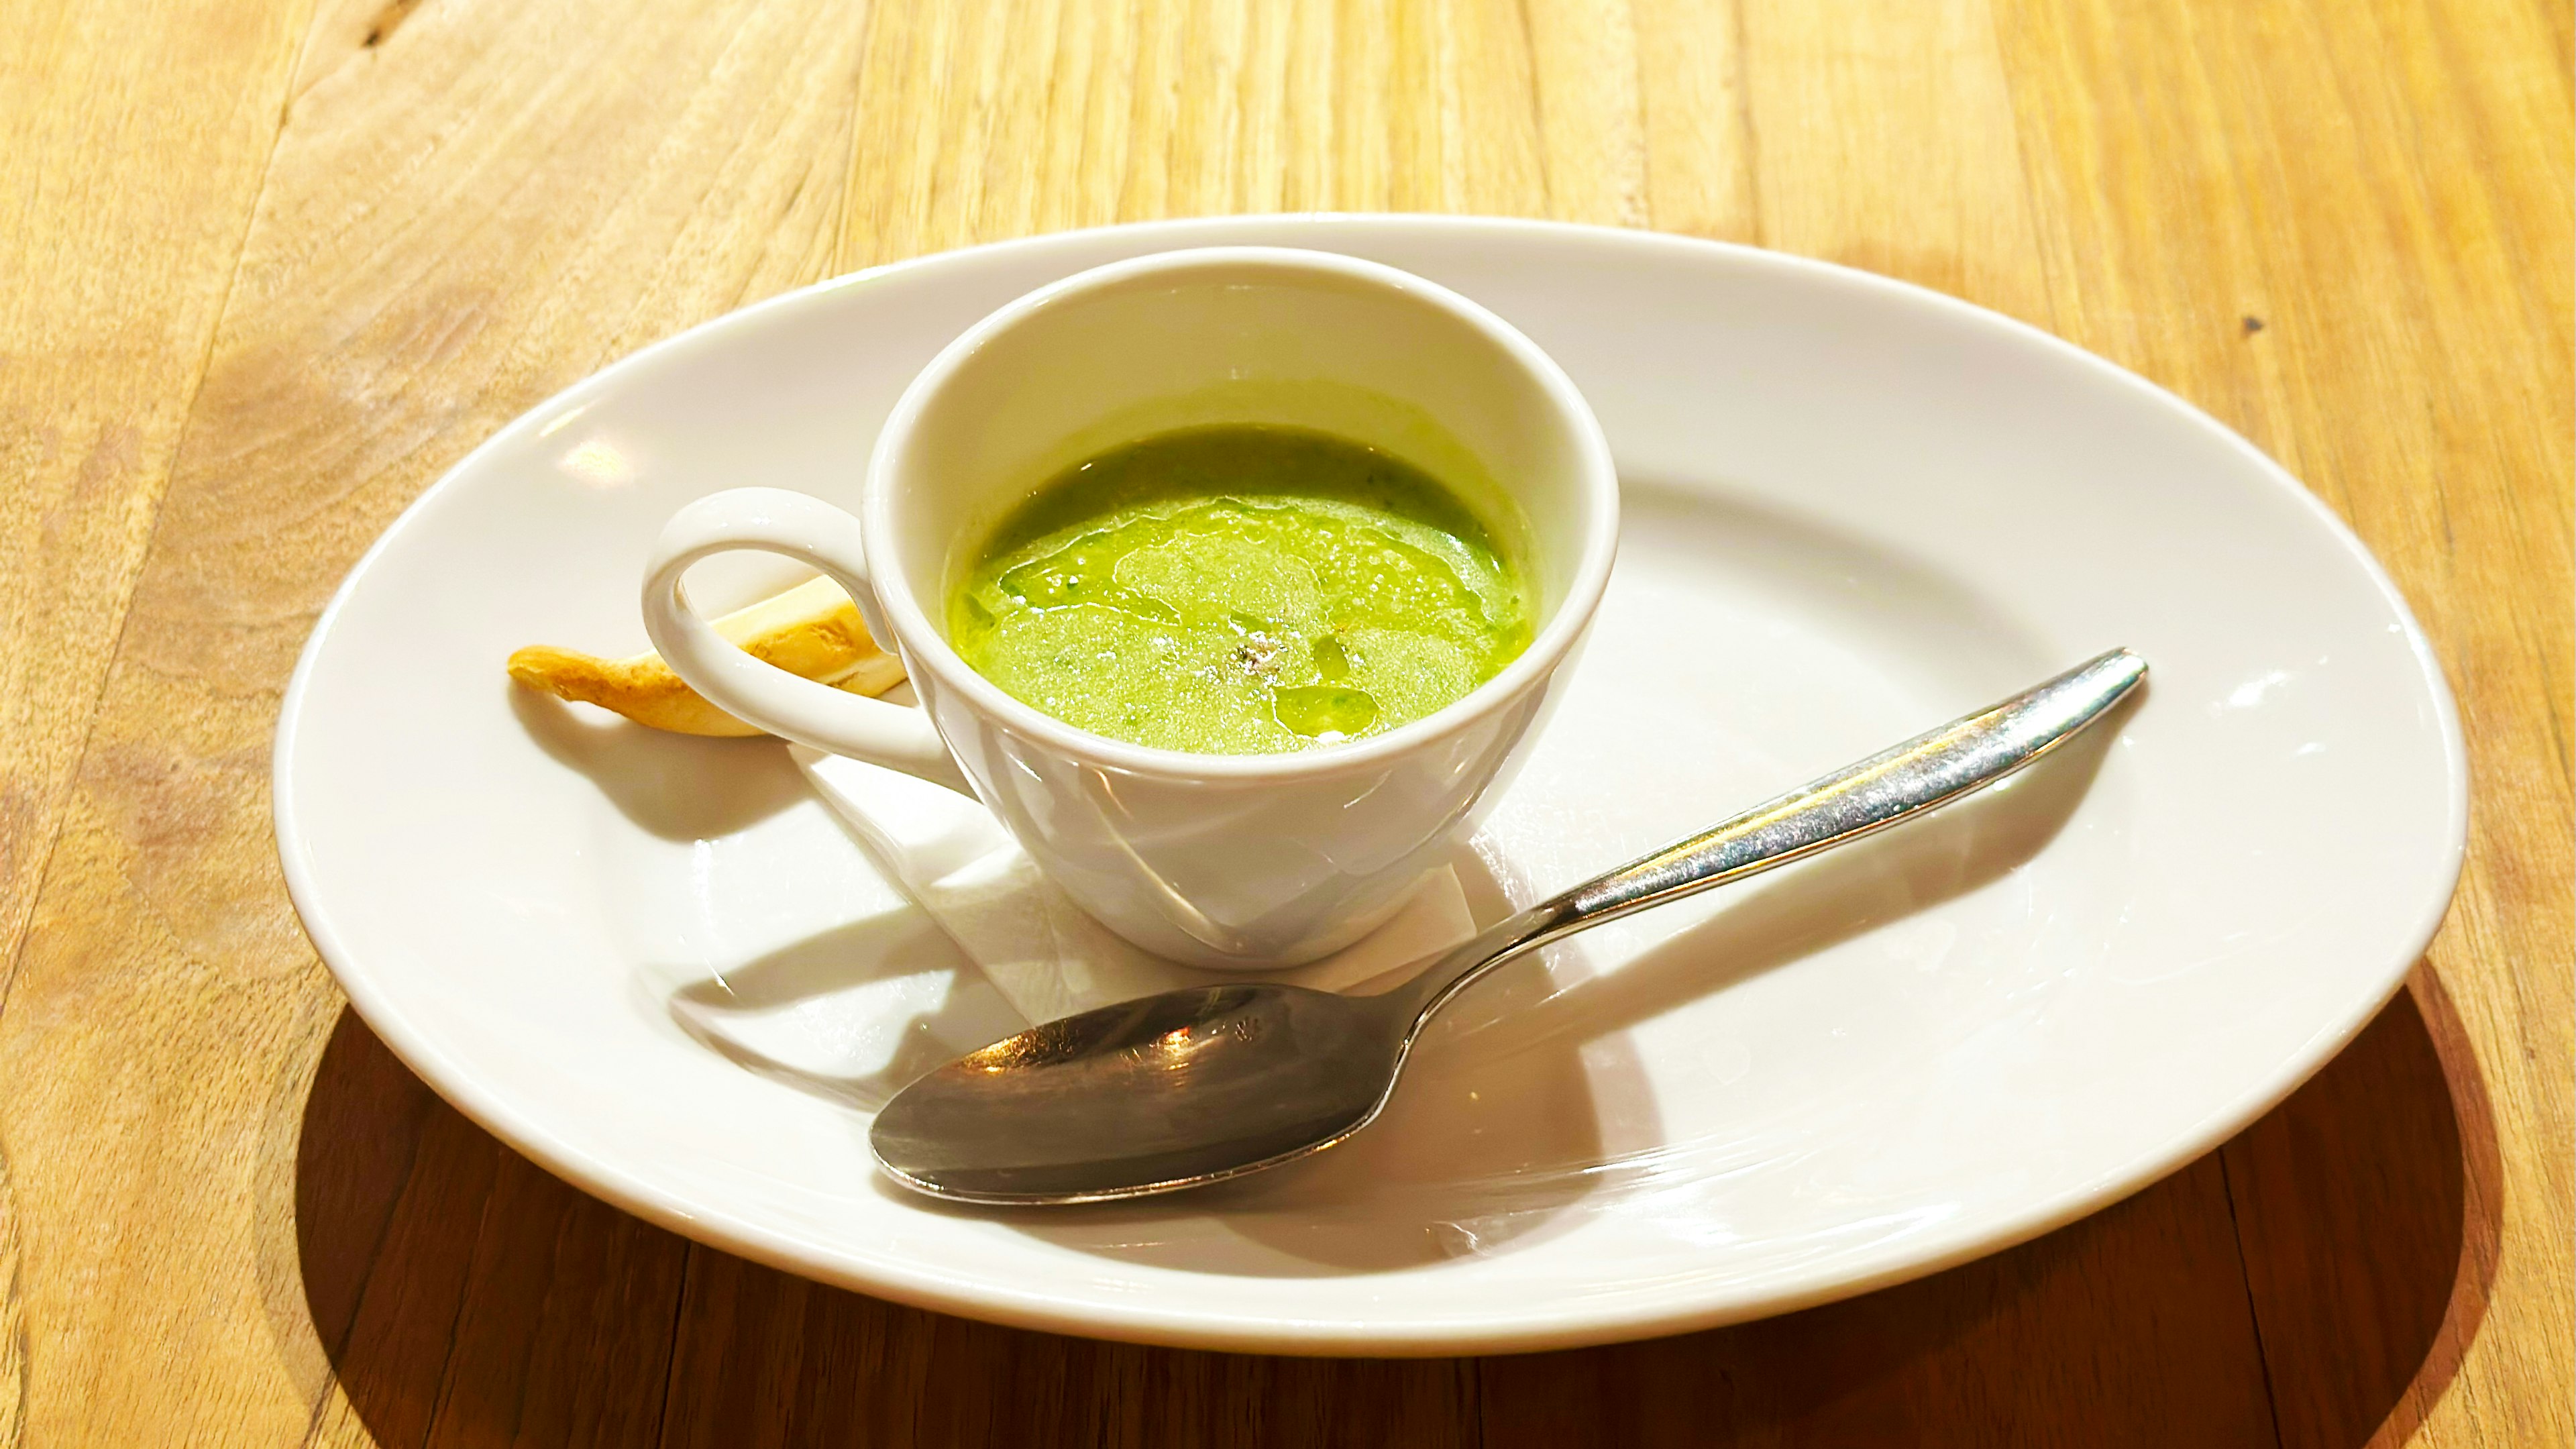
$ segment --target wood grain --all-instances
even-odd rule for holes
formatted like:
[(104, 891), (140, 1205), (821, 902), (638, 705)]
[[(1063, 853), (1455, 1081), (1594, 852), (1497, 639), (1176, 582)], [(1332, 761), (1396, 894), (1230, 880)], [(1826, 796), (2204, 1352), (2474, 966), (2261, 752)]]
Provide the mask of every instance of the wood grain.
[[(2572, 645), (2571, 18), (2547, 0), (1004, 0), (513, 6), (488, 0), (101, 8), (41, 0), (0, 30), (0, 620), (0, 1256), (0, 1443), (1569, 1443), (2117, 1443), (2512, 1446), (2569, 1441), (2571, 1266)], [(524, 407), (646, 340), (829, 272), (982, 240), (1148, 216), (1311, 208), (1466, 210), (1653, 226), (1821, 255), (1918, 280), (2045, 326), (2176, 389), (2281, 458), (2356, 526), (2418, 609), (2458, 688), (2476, 788), (2470, 861), (2451, 921), (2409, 990), (2316, 1080), (2219, 1153), (2107, 1212), (2011, 1253), (1843, 1305), (1710, 1334), (1536, 1359), (1387, 1364), (1168, 1353), (998, 1330), (815, 1287), (654, 1231), (551, 1180), (440, 1105), (346, 1014), (284, 904), (265, 817), (267, 737), (292, 655), (348, 563), (439, 470)]]
[(860, 17), (829, 2), (699, 11), (636, 27), (615, 7), (450, 4), (412, 10), (328, 9), (316, 17), (174, 466), (0, 1023), (1, 1114), (21, 1227), (17, 1298), (31, 1341), (24, 1432), (30, 1442), (292, 1441), (331, 1397), (331, 1365), (305, 1314), (293, 1233), (292, 1157), (303, 1085), (340, 1007), (285, 905), (267, 825), (267, 748), (280, 690), (311, 620), (356, 554), (448, 461), (530, 402), (659, 334), (824, 272), (839, 206)]
[(0, 27), (0, 287), (0, 564), (0, 787), (0, 964), (14, 959), (163, 488), (260, 186), (304, 15), (293, 3), (254, 9), (133, 3), (43, 8)]

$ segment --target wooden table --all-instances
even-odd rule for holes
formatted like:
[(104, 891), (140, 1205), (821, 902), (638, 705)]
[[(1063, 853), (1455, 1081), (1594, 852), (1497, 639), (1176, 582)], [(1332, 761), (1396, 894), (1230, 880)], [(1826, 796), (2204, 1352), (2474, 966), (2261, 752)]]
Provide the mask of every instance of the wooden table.
[[(1342, 0), (756, 0), (688, 5), (579, 0), (23, 0), (0, 26), (0, 843), (0, 1444), (992, 1443), (1810, 1444), (2537, 1445), (2569, 1442), (2571, 1356), (2571, 17), (2565, 0)], [(1318, 207), (1536, 214), (1737, 239), (1893, 273), (2032, 321), (2179, 390), (2285, 462), (2365, 536), (2418, 609), (2458, 688), (2477, 785), (2468, 868), (2451, 920), (2407, 991), (2317, 1080), (2221, 1150), (2113, 1209), (2010, 1253), (1842, 1305), (1697, 1336), (1530, 1359), (1398, 1363), (1271, 1360), (1149, 1350), (1000, 1330), (815, 1287), (650, 1229), (553, 1181), (439, 1103), (350, 1016), (290, 913), (271, 848), (266, 765), (280, 689), (317, 611), (364, 546), (440, 471), (512, 415), (628, 350), (752, 299), (847, 269), (979, 240), (1136, 217)]]

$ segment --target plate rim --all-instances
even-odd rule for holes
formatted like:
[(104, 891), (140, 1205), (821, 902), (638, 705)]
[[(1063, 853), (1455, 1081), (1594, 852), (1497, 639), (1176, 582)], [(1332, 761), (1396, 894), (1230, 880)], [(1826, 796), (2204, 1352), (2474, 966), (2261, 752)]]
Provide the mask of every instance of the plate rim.
[[(350, 567), (313, 624), (280, 701), (270, 759), (272, 828), (291, 905), (352, 1009), (411, 1072), (472, 1121), (565, 1182), (662, 1228), (777, 1269), (920, 1308), (1040, 1331), (1196, 1349), (1276, 1354), (1408, 1357), (1530, 1352), (1667, 1335), (1766, 1317), (1876, 1291), (2010, 1248), (2113, 1204), (2198, 1160), (2302, 1086), (2391, 1001), (2446, 920), (2465, 864), (2469, 799), (2468, 755), (2455, 697), (2429, 638), (2393, 579), (2347, 523), (2281, 465), (2196, 404), (2134, 372), (2021, 319), (1909, 282), (1810, 257), (1672, 233), (1525, 218), (1365, 212), (1311, 212), (1166, 219), (1042, 233), (916, 256), (824, 279), (697, 323), (615, 360), (527, 409), (466, 452), (406, 506)], [(1013, 252), (1042, 252), (1092, 238), (1170, 239), (1173, 246), (1232, 244), (1232, 232), (1313, 232), (1295, 244), (1331, 251), (1339, 229), (1497, 234), (1722, 258), (1734, 265), (1781, 269), (2017, 336), (2162, 408), (2238, 453), (2275, 490), (2295, 498), (2367, 577), (2398, 624), (2433, 706), (2444, 769), (2445, 836), (2440, 869), (2401, 951), (2360, 1010), (2324, 1025), (2262, 1082), (2173, 1137), (2167, 1147), (2003, 1214), (1978, 1220), (1980, 1229), (1859, 1273), (1809, 1272), (1779, 1287), (1749, 1293), (1663, 1288), (1648, 1296), (1521, 1309), (1472, 1321), (1382, 1324), (1328, 1317), (1216, 1317), (1165, 1299), (1133, 1304), (1068, 1303), (1043, 1291), (979, 1280), (892, 1258), (869, 1258), (859, 1273), (848, 1246), (749, 1221), (719, 1205), (690, 1203), (567, 1141), (467, 1070), (380, 992), (332, 922), (298, 825), (292, 766), (317, 663), (352, 596), (425, 513), (496, 454), (619, 386), (626, 375), (767, 317), (895, 274), (942, 269)]]

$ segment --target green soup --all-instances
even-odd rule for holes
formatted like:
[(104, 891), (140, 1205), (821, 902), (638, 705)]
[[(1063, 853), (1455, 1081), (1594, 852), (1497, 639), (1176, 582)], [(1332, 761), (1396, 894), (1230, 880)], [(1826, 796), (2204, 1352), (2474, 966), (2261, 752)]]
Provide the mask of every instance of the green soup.
[(1529, 643), (1531, 606), (1517, 572), (1478, 516), (1430, 475), (1383, 452), (1318, 432), (1266, 426), (1216, 426), (1154, 436), (1090, 459), (1049, 482), (1003, 522), (966, 570), (950, 602), (950, 639), (970, 665), (1016, 698), (1084, 730), (1147, 746), (1203, 753), (1286, 752), (1379, 734), (1434, 712), (1496, 674)]

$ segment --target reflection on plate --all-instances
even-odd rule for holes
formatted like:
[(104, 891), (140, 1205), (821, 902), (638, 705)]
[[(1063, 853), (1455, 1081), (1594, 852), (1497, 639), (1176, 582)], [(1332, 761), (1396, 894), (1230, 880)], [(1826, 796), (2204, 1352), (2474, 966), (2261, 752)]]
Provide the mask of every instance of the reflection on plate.
[[(1631, 233), (1427, 217), (1183, 222), (1034, 239), (868, 273), (749, 309), (621, 363), (512, 425), (421, 500), (354, 573), (306, 652), (279, 731), (277, 823), (297, 906), (361, 1013), (424, 1078), (489, 1128), (571, 1180), (682, 1232), (814, 1276), (937, 1308), (1074, 1332), (1284, 1352), (1452, 1352), (1596, 1342), (1778, 1311), (1919, 1273), (2045, 1230), (2181, 1165), (2288, 1092), (2393, 991), (2448, 901), (2464, 828), (2459, 736), (2437, 671), (2387, 582), (2327, 513), (2237, 438), (2136, 379), (2008, 321), (1892, 282), (1758, 252)], [(536, 637), (612, 653), (642, 645), (632, 600), (647, 541), (681, 502), (749, 481), (850, 498), (874, 428), (914, 369), (967, 322), (1032, 285), (1126, 254), (1215, 242), (1311, 245), (1372, 256), (1457, 287), (1516, 322), (1561, 360), (1601, 414), (1624, 472), (1622, 561), (1570, 690), (1458, 865), (1485, 918), (2118, 643), (2154, 662), (2148, 697), (2109, 730), (1971, 803), (1773, 876), (1602, 928), (1501, 976), (1443, 1018), (1382, 1124), (1313, 1162), (1194, 1195), (1068, 1211), (946, 1208), (883, 1184), (866, 1158), (866, 1114), (913, 1071), (1013, 1026), (1010, 1010), (805, 791), (776, 743), (663, 737), (510, 692), (498, 661)], [(790, 578), (759, 560), (724, 560), (708, 604)]]

